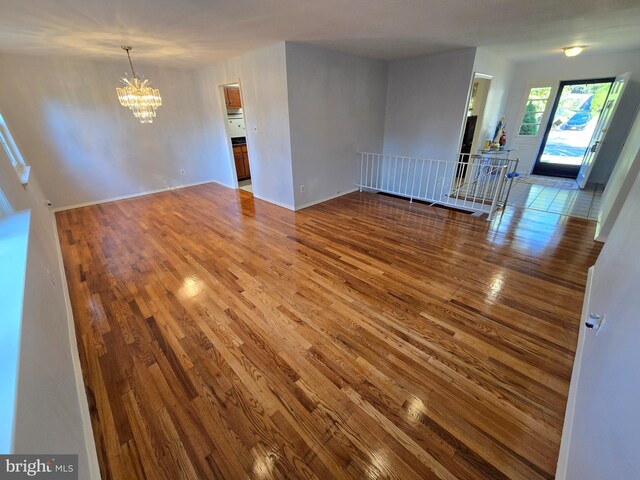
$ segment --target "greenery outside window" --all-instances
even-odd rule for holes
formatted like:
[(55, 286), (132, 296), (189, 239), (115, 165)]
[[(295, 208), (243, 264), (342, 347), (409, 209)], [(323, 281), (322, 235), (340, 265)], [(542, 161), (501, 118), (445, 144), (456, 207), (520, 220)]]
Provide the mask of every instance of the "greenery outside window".
[(546, 109), (551, 92), (552, 87), (535, 87), (530, 89), (519, 131), (519, 136), (537, 136), (540, 130), (541, 123)]

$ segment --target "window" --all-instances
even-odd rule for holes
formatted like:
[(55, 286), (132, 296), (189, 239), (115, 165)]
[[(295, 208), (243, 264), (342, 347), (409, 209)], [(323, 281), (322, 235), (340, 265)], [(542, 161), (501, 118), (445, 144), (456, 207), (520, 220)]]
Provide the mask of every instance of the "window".
[(519, 133), (522, 136), (537, 136), (539, 132), (541, 123), (544, 115), (551, 92), (551, 87), (535, 87), (530, 89), (523, 115)]
[(0, 115), (0, 142), (9, 160), (15, 169), (22, 183), (27, 184), (29, 175), (30, 167), (26, 165), (18, 148), (14, 141), (12, 136), (1, 114)]

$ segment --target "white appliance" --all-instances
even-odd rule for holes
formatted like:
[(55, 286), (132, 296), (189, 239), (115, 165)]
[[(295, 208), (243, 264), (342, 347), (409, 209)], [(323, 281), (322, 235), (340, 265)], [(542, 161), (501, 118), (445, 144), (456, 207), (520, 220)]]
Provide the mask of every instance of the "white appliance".
[(230, 138), (239, 137), (246, 137), (246, 129), (244, 119), (242, 114), (229, 114), (227, 121), (227, 128)]

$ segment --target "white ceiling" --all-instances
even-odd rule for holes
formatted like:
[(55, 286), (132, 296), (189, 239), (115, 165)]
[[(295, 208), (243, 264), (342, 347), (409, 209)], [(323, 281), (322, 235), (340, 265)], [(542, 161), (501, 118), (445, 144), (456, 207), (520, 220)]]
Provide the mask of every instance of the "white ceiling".
[(124, 57), (120, 45), (134, 45), (133, 60), (179, 66), (195, 66), (207, 64), (283, 40), (301, 41), (338, 51), (387, 60), (396, 59), (472, 46), (488, 47), (500, 54), (513, 59), (529, 59), (560, 55), (562, 47), (577, 44), (588, 45), (591, 53), (627, 50), (640, 47), (640, 0), (274, 0), (0, 0), (0, 51), (27, 53), (73, 55), (102, 59)]

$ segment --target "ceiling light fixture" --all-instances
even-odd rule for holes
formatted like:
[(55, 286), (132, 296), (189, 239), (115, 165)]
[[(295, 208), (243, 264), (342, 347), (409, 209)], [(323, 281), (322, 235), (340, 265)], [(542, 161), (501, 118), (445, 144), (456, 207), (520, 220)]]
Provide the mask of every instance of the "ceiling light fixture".
[(132, 47), (128, 46), (122, 46), (122, 49), (126, 51), (134, 78), (130, 79), (127, 76), (120, 78), (125, 85), (121, 88), (116, 86), (117, 95), (121, 105), (129, 108), (133, 113), (134, 117), (138, 118), (141, 123), (153, 123), (153, 119), (156, 115), (156, 109), (162, 105), (162, 100), (158, 89), (150, 88), (148, 79), (142, 80), (135, 71), (129, 53)]
[(564, 48), (564, 52), (567, 57), (574, 57), (580, 54), (587, 47), (581, 46), (574, 46), (572, 47), (568, 47)]

